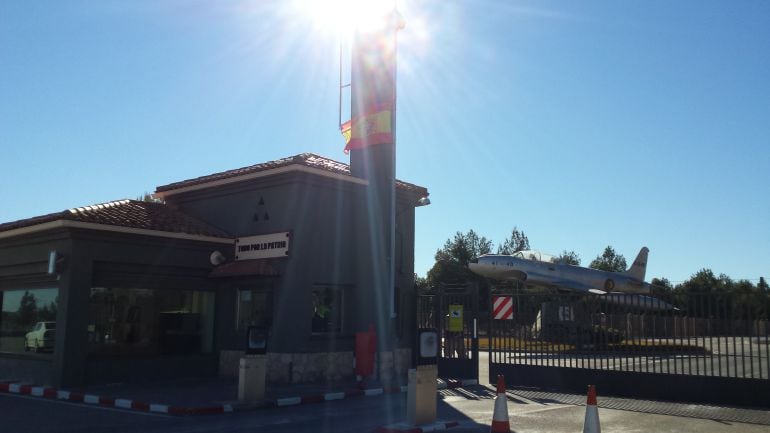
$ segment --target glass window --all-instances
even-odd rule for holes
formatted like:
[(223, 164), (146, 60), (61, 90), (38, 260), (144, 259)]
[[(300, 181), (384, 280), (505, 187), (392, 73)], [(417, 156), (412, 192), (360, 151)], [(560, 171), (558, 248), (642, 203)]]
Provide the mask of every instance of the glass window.
[(238, 294), (236, 318), (236, 327), (240, 330), (245, 330), (249, 326), (269, 327), (271, 324), (271, 314), (272, 309), (270, 292), (265, 290), (239, 290)]
[(214, 293), (210, 292), (181, 290), (117, 289), (99, 287), (91, 289), (89, 313), (88, 340), (91, 354), (107, 356), (148, 356), (211, 353), (213, 344), (214, 317)]
[(342, 328), (342, 289), (333, 287), (319, 287), (312, 290), (312, 332), (317, 333), (340, 332)]
[(54, 351), (56, 333), (55, 332), (58, 307), (58, 288), (44, 288), (40, 289), (8, 290), (0, 293), (0, 351), (18, 353), (27, 351), (50, 354)]

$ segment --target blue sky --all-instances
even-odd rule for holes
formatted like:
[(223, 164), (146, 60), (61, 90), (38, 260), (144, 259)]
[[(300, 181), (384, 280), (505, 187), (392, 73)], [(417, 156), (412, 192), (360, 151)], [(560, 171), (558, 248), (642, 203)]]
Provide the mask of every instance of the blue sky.
[[(398, 2), (408, 24), (399, 37), (397, 177), (429, 188), (432, 204), (417, 210), (416, 272), (425, 276), (437, 248), (456, 232), (472, 229), (498, 243), (516, 226), (527, 234), (533, 247), (553, 253), (574, 249), (586, 265), (609, 244), (631, 261), (643, 244), (651, 249), (647, 276), (682, 281), (703, 267), (741, 279), (770, 275), (770, 1), (466, 1), (419, 0)], [(8, 1), (0, 2), (0, 221), (5, 222), (121, 198), (134, 198), (158, 185), (310, 151), (347, 163), (337, 126), (338, 36), (288, 1)]]

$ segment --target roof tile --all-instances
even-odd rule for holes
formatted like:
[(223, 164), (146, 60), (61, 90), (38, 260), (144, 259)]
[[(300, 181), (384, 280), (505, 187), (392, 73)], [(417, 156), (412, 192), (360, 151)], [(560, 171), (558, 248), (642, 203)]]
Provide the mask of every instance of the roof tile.
[(220, 229), (161, 203), (149, 202), (134, 200), (120, 200), (111, 202), (75, 208), (56, 213), (0, 224), (0, 232), (36, 225), (59, 220), (66, 220), (132, 228), (225, 238), (234, 237), (228, 233)]
[[(342, 175), (351, 176), (349, 165), (311, 153), (304, 153), (297, 155), (240, 168), (212, 174), (156, 187), (156, 192), (165, 192), (192, 186), (204, 184), (217, 181), (288, 166), (294, 164), (302, 165), (307, 167), (319, 169)], [(402, 189), (418, 193), (422, 196), (427, 196), (428, 192), (426, 188), (413, 184), (396, 180), (396, 187)]]

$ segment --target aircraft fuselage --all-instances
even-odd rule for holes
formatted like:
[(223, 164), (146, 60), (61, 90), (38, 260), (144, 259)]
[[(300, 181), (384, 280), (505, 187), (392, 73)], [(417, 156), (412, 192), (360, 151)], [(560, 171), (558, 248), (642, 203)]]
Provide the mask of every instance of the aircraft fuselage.
[(501, 280), (513, 279), (522, 281), (529, 285), (554, 287), (594, 293), (606, 292), (649, 293), (650, 285), (625, 273), (610, 272), (572, 265), (520, 258), (508, 255), (483, 255), (469, 264), (470, 271), (489, 278)]

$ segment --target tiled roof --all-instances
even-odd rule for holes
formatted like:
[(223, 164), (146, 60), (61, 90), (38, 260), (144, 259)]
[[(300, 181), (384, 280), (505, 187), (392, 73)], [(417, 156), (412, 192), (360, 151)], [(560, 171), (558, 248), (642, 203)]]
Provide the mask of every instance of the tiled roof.
[(229, 233), (174, 209), (164, 204), (134, 200), (119, 200), (95, 205), (70, 209), (61, 212), (0, 224), (0, 232), (36, 225), (59, 220), (65, 220), (114, 226), (205, 236), (224, 238), (233, 238)]
[[(156, 187), (156, 192), (160, 193), (188, 187), (251, 174), (296, 164), (347, 176), (351, 176), (349, 165), (336, 161), (311, 153), (304, 153), (297, 155), (227, 171), (208, 175)], [(402, 189), (415, 192), (421, 196), (428, 196), (427, 188), (398, 180), (396, 180), (396, 187)]]

